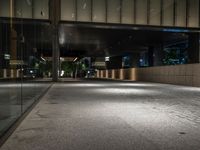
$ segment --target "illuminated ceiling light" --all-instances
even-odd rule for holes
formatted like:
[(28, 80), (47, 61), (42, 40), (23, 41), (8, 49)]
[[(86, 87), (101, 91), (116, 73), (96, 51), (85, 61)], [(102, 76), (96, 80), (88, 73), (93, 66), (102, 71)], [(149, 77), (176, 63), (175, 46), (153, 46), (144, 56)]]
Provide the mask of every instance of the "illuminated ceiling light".
[(182, 29), (178, 28), (180, 29), (176, 28), (166, 28), (162, 30), (165, 32), (177, 32), (175, 33), (180, 32), (189, 32), (189, 31), (185, 29)]
[(108, 62), (110, 61), (110, 57), (105, 57), (105, 61)]
[(61, 57), (60, 56), (60, 60), (63, 61), (65, 60), (65, 58)]
[(78, 58), (77, 57), (72, 61), (75, 62), (76, 62)]
[(65, 42), (65, 35), (63, 34), (62, 33), (59, 39), (59, 42), (62, 46)]
[(46, 59), (42, 57), (40, 58), (44, 61), (46, 61)]

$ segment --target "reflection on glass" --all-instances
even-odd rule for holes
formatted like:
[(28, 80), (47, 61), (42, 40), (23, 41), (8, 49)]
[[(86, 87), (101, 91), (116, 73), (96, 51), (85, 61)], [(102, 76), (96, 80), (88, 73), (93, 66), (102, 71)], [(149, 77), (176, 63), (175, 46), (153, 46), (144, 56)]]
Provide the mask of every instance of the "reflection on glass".
[[(49, 59), (51, 62), (51, 47), (49, 27), (49, 23), (41, 20), (39, 21), (31, 19), (21, 19), (24, 18), (32, 18), (30, 13), (25, 15), (30, 15), (22, 17), (22, 12), (28, 11), (27, 7), (32, 7), (32, 1), (26, 1), (31, 3), (29, 5), (23, 1), (22, 6), (20, 0), (18, 0), (16, 4), (17, 8), (15, 11), (11, 11), (12, 7), (7, 8), (8, 12), (13, 12), (15, 17), (18, 12), (18, 18), (12, 18), (12, 15), (0, 17), (0, 138), (8, 128), (36, 101), (45, 91), (49, 87), (50, 83), (51, 71), (49, 64)], [(2, 9), (0, 12), (0, 16), (3, 14)], [(40, 9), (45, 11), (46, 7)], [(34, 3), (36, 4), (40, 2), (39, 1)], [(0, 2), (2, 4), (2, 0)]]

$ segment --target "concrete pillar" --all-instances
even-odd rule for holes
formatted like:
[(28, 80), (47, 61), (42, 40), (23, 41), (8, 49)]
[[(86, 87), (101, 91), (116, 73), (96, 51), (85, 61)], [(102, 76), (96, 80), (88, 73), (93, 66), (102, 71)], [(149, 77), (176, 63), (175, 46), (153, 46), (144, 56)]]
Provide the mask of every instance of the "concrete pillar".
[(96, 78), (99, 78), (100, 76), (100, 71), (98, 70), (97, 69)]
[(56, 82), (57, 82), (59, 78), (60, 58), (59, 40), (59, 36), (58, 29), (60, 18), (60, 0), (50, 0), (50, 18), (52, 25), (51, 23), (52, 35), (53, 35), (52, 40), (53, 57), (53, 64), (52, 62), (53, 66), (52, 65), (53, 69), (53, 73), (52, 71), (53, 74), (52, 77), (53, 75), (53, 81)]
[(188, 63), (199, 63), (200, 61), (200, 50), (199, 37), (199, 33), (190, 33), (189, 36), (189, 42), (188, 55), (189, 59), (188, 57)]
[(20, 76), (20, 70), (18, 69), (16, 73), (16, 77), (19, 78)]
[(7, 69), (3, 69), (3, 78), (7, 78)]
[[(17, 60), (17, 33), (12, 27), (11, 29), (10, 33), (11, 31), (10, 40), (10, 50), (11, 60)], [(11, 67), (10, 77), (12, 78), (16, 78), (16, 73), (17, 67), (18, 66), (14, 65), (12, 66)]]

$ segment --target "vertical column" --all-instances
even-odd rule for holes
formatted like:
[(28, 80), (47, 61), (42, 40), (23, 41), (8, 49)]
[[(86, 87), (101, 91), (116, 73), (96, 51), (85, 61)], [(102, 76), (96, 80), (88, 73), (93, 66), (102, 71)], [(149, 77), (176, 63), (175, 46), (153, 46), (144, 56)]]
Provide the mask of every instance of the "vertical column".
[(106, 77), (104, 77), (108, 79), (109, 77), (109, 70), (105, 70), (106, 74)]
[[(1, 39), (0, 41), (0, 78), (4, 77), (3, 76), (3, 43)], [(4, 38), (3, 37), (2, 32), (3, 28), (2, 30), (2, 24), (4, 23), (0, 23), (0, 39)]]
[(112, 79), (115, 79), (115, 71), (116, 70), (112, 69)]
[(120, 78), (119, 76), (120, 80), (124, 80), (124, 69), (120, 69)]
[(7, 69), (3, 69), (3, 78), (7, 78)]
[[(10, 33), (11, 31), (10, 40), (10, 48), (11, 60), (17, 60), (17, 33), (13, 28), (9, 29), (11, 30)], [(16, 74), (17, 66), (16, 65), (12, 65), (11, 68), (12, 71), (10, 73), (11, 78), (16, 78)]]
[(60, 57), (59, 40), (58, 30), (59, 26), (60, 14), (60, 0), (50, 0), (50, 19), (52, 24), (51, 26), (53, 37), (52, 36), (52, 41), (53, 57), (52, 55), (53, 59), (53, 73), (52, 71), (53, 75), (52, 75), (53, 77), (53, 81), (56, 82), (58, 81), (59, 77), (59, 69)]
[(199, 33), (190, 33), (189, 36), (189, 42), (188, 55), (189, 59), (188, 57), (188, 63), (199, 63), (200, 61), (200, 50), (199, 37)]
[(100, 70), (100, 78), (103, 78), (103, 70)]
[(96, 73), (96, 78), (99, 78), (100, 76), (100, 71), (98, 69)]

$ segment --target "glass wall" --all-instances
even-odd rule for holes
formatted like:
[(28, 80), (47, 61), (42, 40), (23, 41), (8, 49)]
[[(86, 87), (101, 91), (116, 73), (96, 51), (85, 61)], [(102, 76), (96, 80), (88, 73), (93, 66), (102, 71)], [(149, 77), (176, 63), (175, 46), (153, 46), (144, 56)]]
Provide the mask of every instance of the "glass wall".
[[(46, 20), (48, 17), (48, 1), (46, 0), (41, 1), (35, 0), (33, 5), (31, 1), (24, 1), (16, 0), (14, 9), (11, 4), (12, 1), (6, 0), (0, 0), (0, 66), (0, 138), (9, 128), (28, 108), (42, 96), (51, 84), (51, 59), (52, 55), (51, 48), (51, 42), (50, 23)], [(34, 8), (41, 9), (36, 11), (37, 10), (30, 11), (29, 7)], [(1, 6), (6, 6), (2, 8)], [(43, 7), (47, 5), (47, 7)]]

